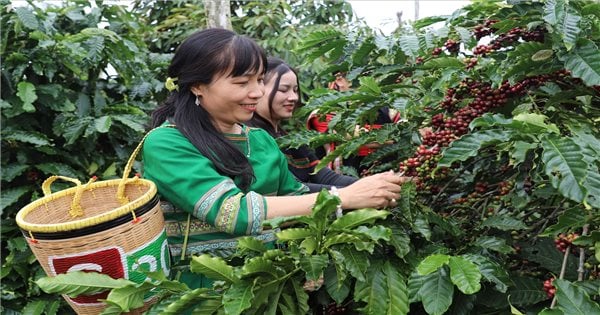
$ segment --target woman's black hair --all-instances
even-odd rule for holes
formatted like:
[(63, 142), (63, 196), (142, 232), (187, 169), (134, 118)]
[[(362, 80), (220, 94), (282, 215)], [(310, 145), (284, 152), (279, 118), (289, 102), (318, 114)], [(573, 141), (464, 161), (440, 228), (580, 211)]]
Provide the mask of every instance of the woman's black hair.
[(152, 126), (157, 127), (167, 120), (173, 122), (181, 133), (205, 156), (213, 162), (219, 172), (232, 178), (240, 178), (239, 187), (246, 191), (254, 179), (254, 172), (246, 156), (234, 145), (215, 127), (211, 115), (202, 107), (195, 104), (196, 97), (190, 88), (199, 84), (210, 84), (215, 77), (219, 75), (238, 76), (257, 73), (266, 71), (267, 58), (263, 49), (253, 40), (229, 30), (216, 28), (210, 28), (195, 33), (188, 37), (177, 49), (168, 69), (168, 76), (176, 79), (178, 90), (174, 90), (162, 105), (152, 113)]

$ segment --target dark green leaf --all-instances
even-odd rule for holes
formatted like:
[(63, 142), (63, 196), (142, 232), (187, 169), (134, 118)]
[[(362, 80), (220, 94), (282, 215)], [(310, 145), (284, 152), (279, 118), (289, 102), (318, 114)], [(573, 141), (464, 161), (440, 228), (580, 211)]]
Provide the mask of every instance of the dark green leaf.
[(383, 271), (385, 275), (386, 283), (387, 302), (385, 314), (389, 315), (404, 314), (408, 314), (409, 310), (409, 306), (408, 289), (406, 284), (406, 280), (397, 267), (393, 265), (388, 261), (386, 261), (383, 267)]
[(216, 257), (212, 257), (208, 254), (204, 254), (199, 256), (193, 256), (190, 265), (190, 271), (195, 273), (199, 273), (204, 275), (211, 279), (225, 281), (229, 283), (234, 283), (239, 280), (234, 275), (233, 267), (229, 266), (222, 258)]
[(381, 266), (371, 267), (369, 270), (365, 281), (356, 281), (354, 299), (367, 303), (361, 310), (361, 313), (371, 315), (387, 314), (387, 302), (388, 304), (386, 290), (387, 282), (385, 278), (385, 274), (382, 270)]
[(321, 276), (325, 268), (329, 262), (329, 257), (326, 255), (312, 255), (310, 256), (305, 256), (301, 257), (299, 264), (301, 268), (305, 271), (307, 280), (318, 280)]
[(482, 226), (494, 228), (505, 231), (520, 230), (528, 227), (520, 220), (516, 218), (506, 215), (495, 215), (490, 217), (489, 217), (482, 222)]
[(417, 267), (417, 272), (421, 275), (427, 275), (436, 271), (445, 265), (449, 263), (450, 256), (442, 254), (434, 254), (427, 257), (421, 261)]
[(560, 279), (554, 279), (553, 284), (556, 288), (557, 305), (559, 309), (561, 309), (565, 315), (577, 315), (600, 314), (600, 306), (595, 302), (581, 289), (573, 285), (569, 281)]
[(586, 86), (600, 85), (600, 56), (598, 53), (598, 47), (592, 41), (586, 41), (586, 44), (573, 50), (562, 58), (565, 63), (565, 68), (570, 71), (574, 77), (582, 79)]
[(448, 265), (450, 269), (450, 277), (452, 281), (458, 288), (462, 292), (466, 294), (473, 294), (479, 291), (481, 288), (480, 282), (481, 278), (481, 274), (478, 268), (475, 264), (464, 258), (460, 256), (451, 256)]
[(107, 275), (93, 272), (75, 271), (64, 274), (60, 274), (54, 277), (43, 277), (37, 280), (36, 283), (41, 289), (48, 293), (56, 293), (65, 294), (74, 297), (84, 294), (88, 295), (97, 293), (116, 288), (124, 287), (130, 285), (135, 285), (134, 282), (124, 279), (114, 279)]
[(542, 139), (543, 152), (542, 157), (545, 172), (551, 179), (552, 186), (556, 188), (566, 197), (579, 202), (583, 201), (587, 191), (583, 184), (584, 179), (586, 174), (587, 166), (583, 158), (582, 150), (580, 146), (570, 138), (554, 136), (547, 136)]
[(466, 161), (468, 158), (476, 156), (482, 147), (507, 141), (509, 139), (510, 133), (503, 130), (486, 130), (478, 132), (465, 135), (459, 139), (455, 140), (443, 153), (442, 157), (438, 163), (438, 167), (448, 167), (453, 163), (457, 161)]
[(428, 275), (424, 280), (423, 285), (419, 290), (419, 295), (422, 299), (423, 305), (428, 314), (439, 315), (444, 314), (448, 309), (452, 303), (454, 291), (454, 287), (448, 274), (446, 267), (440, 268), (435, 272)]
[(254, 296), (253, 291), (254, 287), (253, 283), (243, 282), (239, 282), (237, 283), (233, 283), (229, 289), (224, 292), (223, 297), (223, 303), (226, 314), (233, 314), (237, 315), (242, 313), (251, 306), (252, 300)]

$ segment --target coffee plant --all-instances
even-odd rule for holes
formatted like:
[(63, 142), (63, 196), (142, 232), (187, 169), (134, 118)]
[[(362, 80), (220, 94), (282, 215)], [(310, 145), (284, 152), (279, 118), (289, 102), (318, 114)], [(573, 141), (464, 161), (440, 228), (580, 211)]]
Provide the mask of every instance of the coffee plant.
[[(392, 169), (414, 178), (417, 186), (416, 204), (423, 211), (415, 217), (398, 216), (396, 224), (410, 232), (411, 258), (412, 273), (407, 274), (411, 311), (433, 314), (500, 313), (520, 310), (530, 312), (575, 314), (579, 306), (587, 312), (599, 313), (600, 212), (599, 133), (600, 102), (599, 3), (585, 1), (491, 1), (473, 3), (447, 17), (431, 17), (403, 26), (389, 37), (363, 31), (349, 32), (332, 29), (313, 33), (300, 45), (308, 57), (325, 59), (332, 65), (322, 73), (342, 69), (354, 83), (354, 90), (345, 92), (316, 91), (302, 112), (336, 113), (329, 125), (331, 133), (298, 132), (281, 141), (284, 146), (307, 144), (314, 146), (333, 141), (339, 142), (338, 149), (321, 161), (321, 167), (338, 156), (349, 157), (364, 143), (394, 139), (394, 143), (383, 147), (362, 162), (373, 172)], [(352, 130), (374, 121), (376, 110), (385, 106), (397, 110), (403, 115), (400, 123), (357, 134)], [(459, 257), (473, 265), (466, 277), (470, 287), (459, 287), (453, 274), (454, 261)]]

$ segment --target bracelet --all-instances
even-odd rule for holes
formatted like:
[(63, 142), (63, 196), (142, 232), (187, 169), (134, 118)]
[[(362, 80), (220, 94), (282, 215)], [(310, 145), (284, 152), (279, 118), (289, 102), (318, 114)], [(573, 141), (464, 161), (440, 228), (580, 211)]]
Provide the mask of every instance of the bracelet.
[[(343, 211), (341, 203), (341, 198), (340, 200), (340, 204), (337, 205), (336, 212), (336, 217), (338, 218), (342, 216), (343, 215)], [(339, 192), (336, 186), (331, 186), (330, 191), (331, 194), (339, 198), (340, 198)]]

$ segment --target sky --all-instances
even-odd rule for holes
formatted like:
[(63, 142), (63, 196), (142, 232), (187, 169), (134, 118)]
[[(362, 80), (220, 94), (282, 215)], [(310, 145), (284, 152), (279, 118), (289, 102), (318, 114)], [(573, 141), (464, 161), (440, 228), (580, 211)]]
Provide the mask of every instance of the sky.
[[(397, 12), (402, 12), (402, 21), (415, 20), (415, 0), (390, 0), (386, 1), (372, 0), (348, 0), (352, 7), (358, 17), (363, 18), (370, 27), (381, 29), (384, 34), (389, 34), (398, 26), (397, 17)], [(418, 18), (441, 15), (448, 15), (471, 2), (467, 0), (418, 0), (419, 5)]]

